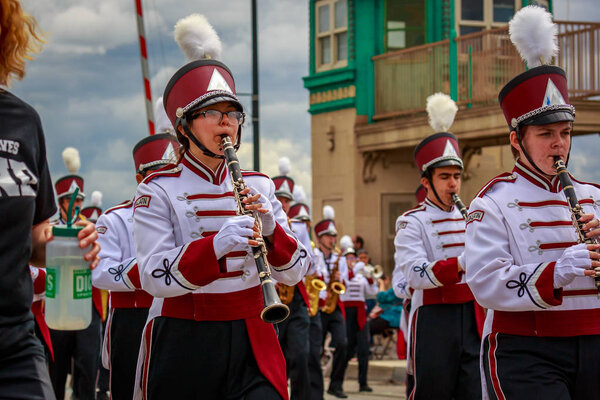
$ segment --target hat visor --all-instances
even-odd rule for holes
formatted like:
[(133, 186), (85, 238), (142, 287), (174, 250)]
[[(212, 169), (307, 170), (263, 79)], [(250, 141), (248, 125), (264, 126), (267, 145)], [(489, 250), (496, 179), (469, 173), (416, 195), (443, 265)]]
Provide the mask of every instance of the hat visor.
[(461, 169), (463, 169), (463, 164), (461, 160), (452, 159), (448, 159), (446, 160), (442, 160), (436, 163), (432, 164), (429, 168), (429, 169), (442, 167), (451, 166), (457, 166)]
[(235, 96), (231, 95), (231, 96), (224, 94), (220, 94), (214, 97), (210, 97), (200, 103), (193, 108), (193, 110), (197, 110), (215, 104), (223, 102), (230, 102), (235, 106), (238, 111), (243, 111), (243, 107), (239, 101)]
[(553, 110), (536, 116), (522, 122), (522, 125), (545, 125), (560, 122), (570, 121), (574, 121), (574, 116), (571, 112), (563, 110)]
[(291, 193), (284, 191), (275, 191), (275, 196), (277, 197), (281, 197), (286, 198), (290, 200), (293, 200), (293, 196)]

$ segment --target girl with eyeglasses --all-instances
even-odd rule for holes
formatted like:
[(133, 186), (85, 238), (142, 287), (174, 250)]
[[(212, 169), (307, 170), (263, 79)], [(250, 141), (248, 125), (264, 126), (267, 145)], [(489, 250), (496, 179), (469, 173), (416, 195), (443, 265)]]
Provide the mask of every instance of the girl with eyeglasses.
[[(244, 119), (243, 108), (236, 95), (233, 77), (229, 69), (218, 61), (220, 46), (211, 46), (216, 35), (204, 17), (193, 15), (178, 22), (174, 30), (179, 43), (189, 38), (190, 30), (208, 32), (210, 37), (198, 38), (199, 48), (182, 47), (188, 56), (195, 59), (178, 70), (167, 85), (163, 96), (166, 111), (181, 144), (179, 162), (149, 176), (139, 185), (134, 204), (134, 232), (142, 288), (155, 296), (144, 332), (138, 362), (135, 399), (288, 399), (285, 363), (273, 325), (263, 322), (260, 317), (263, 306), (259, 277), (250, 246), (256, 246), (261, 239), (265, 241), (273, 277), (279, 282), (294, 286), (306, 273), (306, 252), (288, 227), (287, 218), (275, 196), (274, 184), (267, 176), (256, 172), (242, 172), (250, 196), (244, 201), (246, 209), (254, 211), (256, 217), (236, 215), (237, 205), (221, 147), (222, 137), (227, 134), (238, 149)], [(262, 233), (256, 229), (255, 218), (261, 218)]]

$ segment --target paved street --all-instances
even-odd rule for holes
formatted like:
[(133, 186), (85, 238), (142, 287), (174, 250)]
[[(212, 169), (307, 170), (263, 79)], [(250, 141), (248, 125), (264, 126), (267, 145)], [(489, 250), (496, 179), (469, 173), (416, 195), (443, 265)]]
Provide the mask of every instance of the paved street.
[[(405, 381), (406, 360), (371, 360), (369, 363), (369, 384), (373, 389), (373, 393), (359, 392), (359, 386), (357, 380), (357, 361), (351, 361), (346, 372), (346, 378), (344, 384), (344, 390), (350, 399), (356, 400), (379, 399), (405, 399)], [(330, 400), (336, 399), (336, 397), (325, 393), (325, 399)], [(326, 377), (325, 384), (325, 388), (327, 388), (330, 380)]]

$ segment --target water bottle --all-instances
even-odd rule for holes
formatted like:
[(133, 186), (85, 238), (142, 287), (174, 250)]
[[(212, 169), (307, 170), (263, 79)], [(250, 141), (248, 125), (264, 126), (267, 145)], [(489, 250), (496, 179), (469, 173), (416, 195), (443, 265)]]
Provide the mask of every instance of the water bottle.
[[(51, 329), (60, 330), (79, 330), (87, 328), (91, 322), (92, 302), (92, 287), (91, 272), (88, 262), (84, 260), (84, 254), (90, 249), (80, 249), (77, 234), (83, 228), (71, 225), (70, 217), (72, 204), (69, 204), (67, 225), (61, 226), (56, 226), (52, 228), (54, 238), (46, 246), (46, 293), (45, 316), (47, 324)], [(76, 197), (77, 190), (72, 196)]]

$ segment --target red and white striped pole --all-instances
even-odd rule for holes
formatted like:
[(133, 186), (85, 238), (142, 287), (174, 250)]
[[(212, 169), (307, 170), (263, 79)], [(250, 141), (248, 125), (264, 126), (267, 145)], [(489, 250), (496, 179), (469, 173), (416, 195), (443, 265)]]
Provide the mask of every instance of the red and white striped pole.
[(147, 51), (145, 33), (141, 0), (134, 0), (136, 8), (136, 19), (139, 39), (140, 45), (141, 63), (145, 95), (145, 103), (150, 135), (154, 135), (155, 131), (154, 122), (152, 97), (150, 84)]

